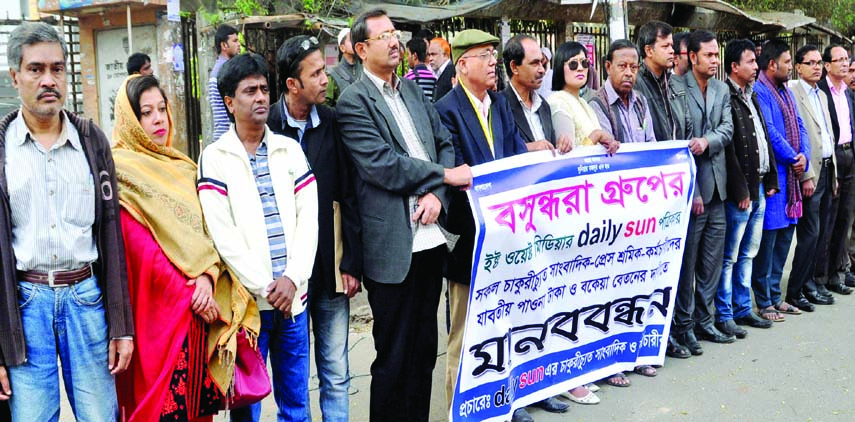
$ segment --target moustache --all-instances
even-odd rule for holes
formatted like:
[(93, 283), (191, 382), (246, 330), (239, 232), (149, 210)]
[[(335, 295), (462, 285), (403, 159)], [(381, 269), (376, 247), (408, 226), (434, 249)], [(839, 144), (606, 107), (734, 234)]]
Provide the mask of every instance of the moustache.
[(39, 93), (37, 97), (37, 99), (41, 99), (45, 96), (51, 94), (58, 98), (58, 99), (62, 99), (62, 95), (56, 90), (51, 88), (47, 88)]

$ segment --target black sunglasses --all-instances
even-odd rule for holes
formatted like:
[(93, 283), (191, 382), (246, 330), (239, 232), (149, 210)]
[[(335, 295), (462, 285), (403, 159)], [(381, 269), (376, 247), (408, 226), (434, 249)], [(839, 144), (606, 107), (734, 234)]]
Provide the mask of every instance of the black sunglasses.
[(588, 59), (584, 59), (580, 61), (576, 60), (572, 60), (567, 62), (568, 68), (573, 71), (577, 70), (581, 67), (582, 69), (586, 69), (589, 67), (590, 63)]

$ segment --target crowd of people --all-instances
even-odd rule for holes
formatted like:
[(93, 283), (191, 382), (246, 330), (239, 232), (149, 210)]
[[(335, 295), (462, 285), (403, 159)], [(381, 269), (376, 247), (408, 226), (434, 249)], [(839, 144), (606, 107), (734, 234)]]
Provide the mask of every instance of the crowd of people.
[[(145, 55), (130, 56), (127, 78), (115, 95), (115, 130), (109, 138), (92, 122), (65, 110), (67, 47), (55, 29), (43, 23), (23, 23), (10, 35), (7, 58), (22, 108), (0, 119), (0, 188), (5, 206), (0, 207), (0, 401), (8, 403), (14, 420), (58, 421), (60, 367), (75, 418), (94, 421), (211, 420), (235, 396), (235, 361), (240, 344), (248, 344), (269, 362), (277, 419), (311, 421), (309, 397), (310, 335), (320, 384), (320, 405), (323, 421), (349, 421), (349, 300), (365, 288), (372, 315), (376, 357), (371, 365), (370, 421), (428, 421), (438, 345), (438, 308), (446, 278), (449, 315), (445, 393), (449, 404), (454, 394), (469, 296), (475, 225), (465, 190), (473, 183), (470, 166), (543, 149), (560, 154), (586, 144), (615, 155), (623, 144), (686, 139), (697, 166), (696, 184), (666, 355), (683, 359), (704, 353), (700, 340), (729, 344), (748, 335), (747, 327), (762, 329), (853, 292), (855, 241), (850, 240), (855, 212), (855, 83), (845, 47), (803, 45), (792, 57), (788, 43), (772, 39), (761, 46), (744, 39), (727, 42), (720, 76), (720, 47), (714, 33), (704, 30), (675, 34), (667, 23), (652, 21), (639, 28), (637, 41), (614, 40), (605, 58), (606, 81), (594, 86), (591, 59), (584, 45), (566, 41), (552, 52), (531, 36), (519, 33), (502, 46), (499, 38), (479, 30), (460, 31), (450, 42), (424, 30), (405, 43), (384, 10), (365, 11), (337, 36), (341, 62), (328, 70), (319, 40), (306, 35), (288, 38), (276, 52), (277, 75), (270, 75), (264, 57), (241, 51), (238, 30), (223, 24), (214, 35), (218, 57), (208, 84), (215, 136), (196, 163), (171, 145), (175, 125), (168, 100)], [(627, 388), (632, 380), (621, 372), (531, 405), (551, 412), (566, 413), (569, 403), (598, 404), (598, 383)], [(261, 403), (229, 410), (232, 421), (259, 421)], [(785, 292), (780, 280), (795, 235), (796, 254)], [(513, 422), (534, 420), (523, 407), (513, 413)], [(658, 369), (642, 364), (633, 373), (654, 377)], [(278, 76), (280, 97), (270, 99), (270, 82)], [(402, 77), (397, 72), (406, 55), (411, 71)]]

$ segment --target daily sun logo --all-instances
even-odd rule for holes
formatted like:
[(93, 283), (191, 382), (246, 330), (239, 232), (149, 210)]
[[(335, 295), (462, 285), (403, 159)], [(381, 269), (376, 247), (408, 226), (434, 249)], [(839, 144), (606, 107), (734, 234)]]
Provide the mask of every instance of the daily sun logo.
[(474, 188), (476, 192), (484, 192), (489, 190), (493, 187), (491, 182), (489, 182), (482, 184), (478, 185)]

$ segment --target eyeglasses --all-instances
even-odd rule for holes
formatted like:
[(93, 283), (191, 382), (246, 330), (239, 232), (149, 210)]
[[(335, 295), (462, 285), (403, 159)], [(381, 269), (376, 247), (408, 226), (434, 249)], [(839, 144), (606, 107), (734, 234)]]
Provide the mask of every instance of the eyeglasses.
[(370, 37), (365, 40), (367, 41), (376, 40), (380, 40), (386, 42), (390, 41), (393, 38), (400, 40), (402, 36), (402, 32), (399, 30), (392, 30), (394, 31), (389, 31), (381, 33), (374, 37)]
[(498, 56), (498, 51), (496, 50), (489, 50), (476, 55), (462, 56), (460, 57), (463, 58), (471, 58), (484, 59), (488, 59), (491, 57), (496, 60)]
[(621, 72), (625, 72), (628, 68), (633, 74), (637, 73), (640, 67), (640, 65), (639, 64), (631, 63), (622, 63), (614, 66)]
[(815, 61), (817, 60), (813, 60), (811, 61), (803, 62), (800, 64), (805, 65), (811, 67), (822, 66), (824, 62), (821, 60)]
[(316, 37), (310, 37), (306, 39), (300, 44), (300, 48), (304, 51), (309, 50), (311, 47), (319, 45), (319, 42)]
[(584, 59), (582, 60), (572, 60), (567, 62), (567, 65), (570, 70), (574, 71), (580, 69), (586, 69), (589, 67), (590, 63), (588, 59)]

